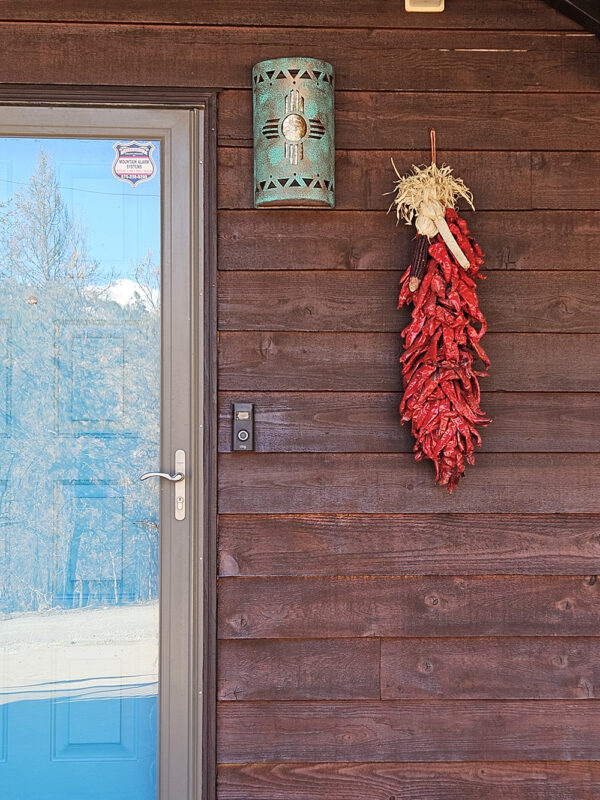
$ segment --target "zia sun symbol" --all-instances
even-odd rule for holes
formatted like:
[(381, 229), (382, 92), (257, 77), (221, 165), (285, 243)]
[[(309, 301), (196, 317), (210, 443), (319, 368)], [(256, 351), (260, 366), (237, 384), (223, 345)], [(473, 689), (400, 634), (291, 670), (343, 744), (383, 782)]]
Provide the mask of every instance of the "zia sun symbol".
[(304, 142), (308, 139), (321, 139), (325, 134), (325, 125), (317, 118), (308, 119), (304, 112), (304, 99), (298, 90), (292, 89), (285, 99), (284, 117), (280, 118), (269, 119), (263, 127), (262, 132), (267, 139), (274, 139), (283, 138), (284, 152), (284, 158), (288, 160), (291, 165), (297, 165), (304, 157)]

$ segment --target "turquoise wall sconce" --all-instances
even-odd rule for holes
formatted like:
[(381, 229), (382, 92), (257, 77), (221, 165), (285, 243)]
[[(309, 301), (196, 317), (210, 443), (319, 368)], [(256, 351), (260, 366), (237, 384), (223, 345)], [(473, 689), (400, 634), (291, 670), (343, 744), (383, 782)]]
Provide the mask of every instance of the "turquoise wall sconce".
[(297, 207), (334, 207), (334, 175), (335, 161), (334, 138), (334, 71), (332, 65), (321, 60), (300, 57), (267, 60), (254, 65), (252, 74), (254, 121), (254, 207), (292, 208)]

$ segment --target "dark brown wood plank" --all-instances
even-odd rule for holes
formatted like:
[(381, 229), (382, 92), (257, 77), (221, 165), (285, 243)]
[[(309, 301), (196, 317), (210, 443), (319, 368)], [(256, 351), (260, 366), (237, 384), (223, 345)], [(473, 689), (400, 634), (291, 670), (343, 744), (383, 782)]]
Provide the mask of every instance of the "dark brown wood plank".
[(532, 153), (532, 207), (542, 209), (558, 209), (562, 208), (583, 209), (596, 209), (600, 203), (600, 185), (594, 175), (596, 166), (594, 157), (590, 158), (584, 153), (547, 152), (549, 153)]
[[(542, 638), (519, 637), (515, 638), (450, 639), (383, 639), (381, 645), (381, 699), (510, 699), (589, 699), (597, 697), (600, 690), (600, 638), (569, 639), (560, 637)], [(303, 699), (300, 693), (296, 699)]]
[(501, 797), (505, 800), (595, 800), (600, 792), (600, 764), (596, 762), (546, 762), (520, 763), (512, 762), (444, 763), (352, 763), (324, 763), (222, 764), (218, 771), (218, 792), (221, 800), (366, 800), (416, 800), (478, 800)]
[(595, 576), (466, 576), (456, 577), (434, 576), (384, 577), (354, 577), (319, 577), (221, 578), (219, 582), (218, 630), (221, 638), (313, 638), (374, 637), (539, 636), (597, 636), (599, 585)]
[(492, 754), (495, 761), (514, 760), (592, 760), (600, 758), (600, 743), (597, 732), (598, 703), (594, 701), (522, 701), (506, 702), (484, 701), (451, 701), (434, 703), (419, 701), (358, 702), (332, 702), (221, 703), (218, 737), (218, 760), (225, 763), (248, 762), (259, 760), (277, 762), (373, 761), (380, 762), (489, 760)]
[[(480, 210), (576, 209), (595, 210), (600, 204), (600, 153), (534, 153), (499, 151), (453, 151), (445, 153), (445, 159), (473, 192), (476, 208)], [(337, 150), (336, 155), (336, 208), (343, 210), (387, 210), (391, 204), (394, 176), (389, 158), (394, 160), (400, 174), (408, 174), (413, 164), (426, 163), (430, 157), (427, 151)], [(249, 209), (253, 206), (252, 149), (221, 147), (219, 151), (219, 209)]]
[[(308, 16), (304, 6), (283, 5), (275, 0), (259, 0), (250, 4), (237, 0), (230, 0), (225, 6), (221, 0), (179, 0), (172, 4), (150, 0), (132, 0), (126, 5), (116, 0), (42, 0), (25, 4), (20, 0), (3, 0), (0, 10), (0, 21), (23, 21), (161, 23), (181, 25), (213, 25), (264, 26), (266, 21), (273, 26), (305, 26), (307, 22), (316, 27), (353, 27), (414, 28), (424, 27), (422, 14), (410, 14), (384, 3), (359, 0), (329, 0), (318, 13)], [(582, 30), (580, 26), (538, 0), (488, 0), (483, 4), (478, 0), (453, 0), (442, 14), (430, 14), (427, 18), (427, 28), (485, 29)]]
[[(480, 210), (531, 209), (531, 154), (526, 152), (483, 151), (454, 151), (444, 153), (445, 159), (473, 192), (476, 208)], [(429, 151), (416, 151), (336, 150), (336, 182), (335, 201), (337, 209), (376, 210), (387, 210), (392, 202), (395, 175), (391, 162), (392, 157), (400, 174), (409, 173), (412, 165), (426, 163), (430, 157)], [(253, 151), (248, 148), (220, 147), (219, 152), (219, 185), (218, 202), (221, 209), (250, 209), (253, 205)], [(599, 184), (600, 166), (600, 153), (591, 153), (588, 159), (588, 170), (584, 183), (594, 193), (594, 180)], [(388, 229), (393, 230), (394, 218), (391, 214)], [(563, 208), (572, 208), (567, 196)], [(322, 212), (324, 221), (333, 212)], [(561, 176), (563, 183), (569, 180)]]
[[(396, 226), (394, 218), (384, 212), (317, 211), (269, 210), (250, 211), (221, 211), (219, 218), (219, 267), (223, 270), (307, 270), (316, 269), (339, 270), (403, 270), (411, 257), (413, 229), (405, 225)], [(597, 270), (599, 266), (600, 238), (600, 212), (550, 211), (492, 212), (464, 212), (473, 233), (486, 253), (485, 270), (554, 269)]]
[[(297, 390), (354, 390), (399, 391), (401, 383), (398, 361), (401, 351), (400, 334), (350, 334), (225, 332), (219, 335), (219, 388), (226, 390), (263, 390), (274, 391)], [(529, 384), (528, 389), (537, 388)]]
[(218, 698), (222, 700), (245, 701), (249, 700), (380, 699), (379, 667), (380, 645), (376, 639), (358, 639), (354, 640), (223, 640), (219, 641), (218, 676)]
[[(397, 306), (399, 271), (357, 271), (350, 274), (337, 271), (244, 271), (222, 273), (219, 279), (219, 329), (224, 330), (334, 331), (397, 331), (410, 321), (409, 309), (403, 308), (399, 313)], [(493, 272), (478, 284), (478, 295), (491, 332), (559, 332), (600, 332), (600, 274), (573, 270), (557, 272)]]
[[(402, 350), (400, 333), (300, 333), (278, 332), (226, 332), (220, 334), (219, 361), (220, 389), (244, 391), (400, 391), (401, 377), (398, 361)], [(482, 342), (491, 359), (492, 366), (489, 377), (481, 380), (483, 391), (509, 391), (594, 392), (600, 390), (600, 336), (595, 334), (501, 334), (487, 333)]]
[[(7, 83), (61, 84), (186, 86), (250, 88), (252, 64), (290, 52), (304, 52), (308, 41), (312, 57), (328, 60), (335, 66), (338, 89), (396, 90), (397, 86), (406, 91), (488, 91), (491, 85), (497, 91), (558, 91), (586, 93), (600, 91), (600, 43), (590, 34), (504, 32), (500, 41), (496, 32), (462, 31), (438, 31), (432, 39), (431, 30), (330, 30), (317, 28), (223, 27), (108, 25), (49, 23), (4, 23), (0, 29), (0, 80)], [(99, 30), (103, 36), (98, 46)]]
[[(274, 392), (254, 393), (244, 392), (244, 401), (255, 404), (255, 450), (259, 452), (412, 452), (413, 442), (409, 426), (400, 424), (398, 410), (401, 395), (387, 392), (373, 393), (339, 392), (279, 393)], [(481, 405), (494, 422), (483, 430), (482, 452), (600, 452), (600, 394), (507, 393), (483, 393)], [(232, 406), (238, 399), (239, 393), (223, 392), (219, 398), (219, 452), (231, 452)]]
[(600, 513), (600, 457), (596, 455), (560, 454), (477, 454), (475, 467), (469, 468), (458, 489), (451, 496), (445, 488), (434, 485), (433, 467), (423, 462), (416, 463), (410, 454), (257, 454), (243, 453), (220, 455), (219, 509), (221, 513), (249, 514), (256, 513), (347, 513), (525, 513)]
[(222, 515), (219, 520), (219, 576), (384, 575), (526, 574), (559, 575), (595, 574), (600, 565), (600, 517), (591, 515), (474, 515), (448, 514), (344, 515)]
[[(445, 150), (515, 150), (551, 150), (588, 151), (597, 149), (600, 138), (600, 97), (596, 94), (537, 93), (533, 94), (497, 93), (466, 93), (459, 97), (455, 93), (395, 92), (336, 92), (335, 134), (337, 149), (395, 150), (401, 138), (403, 148), (419, 150), (429, 145), (429, 128), (434, 127), (439, 133), (440, 160), (447, 160)], [(229, 90), (219, 95), (219, 140), (222, 145), (253, 146), (251, 91)]]

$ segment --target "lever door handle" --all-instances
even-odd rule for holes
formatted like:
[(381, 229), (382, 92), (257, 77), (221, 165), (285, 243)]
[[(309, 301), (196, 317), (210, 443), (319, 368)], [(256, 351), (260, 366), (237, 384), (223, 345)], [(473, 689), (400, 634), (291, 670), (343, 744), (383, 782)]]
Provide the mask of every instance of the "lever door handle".
[(162, 478), (169, 481), (174, 484), (175, 498), (175, 519), (179, 521), (184, 520), (186, 515), (186, 455), (184, 450), (176, 450), (175, 455), (175, 473), (171, 474), (163, 472), (148, 472), (141, 475), (140, 480), (144, 481), (152, 477)]
[(175, 483), (181, 481), (184, 477), (184, 473), (178, 472), (172, 475), (167, 473), (159, 472), (148, 472), (143, 474), (140, 478), (141, 482), (145, 480), (152, 477), (156, 477), (163, 478), (167, 480)]

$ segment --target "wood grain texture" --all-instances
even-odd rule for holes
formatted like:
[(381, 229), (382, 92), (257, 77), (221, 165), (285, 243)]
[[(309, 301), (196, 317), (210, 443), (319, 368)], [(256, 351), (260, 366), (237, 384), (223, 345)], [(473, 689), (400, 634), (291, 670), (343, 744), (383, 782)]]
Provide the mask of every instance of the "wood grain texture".
[(220, 458), (219, 513), (251, 514), (256, 513), (376, 513), (503, 513), (508, 514), (563, 513), (600, 514), (600, 457), (596, 455), (563, 454), (479, 454), (476, 458), (476, 467), (468, 470), (457, 491), (451, 496), (445, 488), (435, 485), (432, 465), (416, 462), (410, 454), (222, 454)]
[(567, 153), (532, 153), (532, 203), (534, 208), (549, 209), (571, 208), (576, 209), (596, 209), (600, 203), (600, 187), (594, 180), (590, 180), (590, 171), (595, 172), (595, 158), (588, 158), (587, 154), (579, 152)]
[[(584, 153), (560, 152), (534, 153), (499, 151), (444, 151), (444, 159), (472, 190), (477, 210), (503, 210), (569, 209), (596, 210), (600, 204), (600, 152)], [(426, 151), (336, 150), (336, 208), (343, 210), (388, 210), (395, 177), (389, 161), (392, 157), (400, 174), (408, 174), (413, 164), (427, 163), (430, 157)], [(220, 178), (218, 200), (219, 208), (236, 210), (252, 208), (253, 204), (252, 149), (222, 147), (219, 151)]]
[[(231, 0), (225, 5), (219, 0), (179, 0), (174, 4), (166, 4), (157, 0), (131, 0), (126, 6), (115, 0), (38, 0), (34, 3), (25, 4), (19, 0), (3, 0), (0, 10), (0, 21), (26, 21), (156, 23), (182, 25), (227, 25), (264, 27), (266, 19), (273, 26), (305, 26), (307, 22), (306, 8), (293, 5), (282, 5), (274, 0), (257, 0), (251, 4), (237, 0)], [(583, 30), (580, 26), (538, 0), (486, 0), (485, 5), (478, 0), (453, 0), (444, 13), (428, 15), (427, 27), (450, 29), (480, 29)], [(318, 13), (310, 16), (310, 24), (316, 27), (335, 28), (353, 27), (414, 28), (424, 27), (421, 14), (409, 14), (380, 2), (366, 2), (359, 0), (329, 0)]]
[(0, 29), (0, 81), (10, 83), (28, 82), (42, 84), (65, 83), (98, 85), (199, 86), (206, 88), (251, 88), (251, 65), (262, 60), (304, 50), (310, 40), (311, 57), (325, 59), (335, 65), (338, 89), (426, 91), (488, 91), (491, 85), (498, 91), (557, 91), (590, 93), (600, 91), (600, 43), (590, 34), (502, 32), (501, 42), (495, 32), (439, 30), (433, 39), (429, 30), (330, 30), (317, 28), (237, 27), (204, 27), (161, 25), (103, 25), (101, 46), (97, 46), (98, 26), (86, 24), (5, 22)]
[(258, 740), (262, 759), (270, 762), (325, 761), (363, 761), (390, 762), (487, 760), (493, 754), (494, 760), (592, 760), (600, 758), (600, 744), (597, 733), (598, 703), (594, 701), (521, 701), (507, 702), (485, 701), (446, 701), (434, 703), (419, 701), (389, 701), (382, 703), (359, 701), (349, 703), (348, 702), (221, 703), (218, 742), (218, 761), (229, 763), (249, 762), (254, 757)]
[(600, 564), (600, 517), (589, 515), (476, 515), (462, 514), (275, 515), (221, 515), (219, 523), (219, 576), (386, 575), (525, 574), (558, 575), (596, 574)]
[[(401, 377), (398, 361), (402, 351), (402, 341), (399, 333), (344, 333), (226, 332), (220, 334), (219, 355), (219, 388), (224, 390), (261, 391), (400, 391)], [(491, 358), (492, 367), (488, 378), (481, 378), (482, 391), (596, 392), (600, 389), (600, 334), (503, 334), (487, 333), (482, 343)]]
[[(444, 151), (444, 158), (472, 191), (478, 210), (531, 209), (531, 154), (526, 152), (482, 151)], [(430, 156), (428, 151), (409, 151), (345, 150), (337, 149), (335, 161), (335, 203), (338, 210), (388, 210), (392, 201), (395, 175), (390, 160), (392, 157), (400, 174), (409, 173), (413, 164), (428, 163)], [(218, 203), (220, 209), (250, 209), (253, 205), (253, 152), (250, 148), (220, 147), (219, 152), (219, 180)], [(594, 179), (600, 172), (600, 154), (589, 154), (588, 172), (581, 191), (587, 187), (594, 197), (598, 190), (594, 186)], [(552, 181), (557, 185), (568, 181), (568, 176), (558, 176)], [(566, 205), (555, 207), (571, 208), (569, 196), (565, 200)], [(390, 230), (395, 221), (390, 217)], [(563, 190), (556, 202), (565, 195)]]
[[(596, 94), (539, 93), (535, 94), (497, 93), (465, 93), (458, 99), (456, 93), (410, 92), (342, 92), (335, 93), (335, 127), (336, 147), (340, 149), (395, 150), (401, 143), (404, 148), (417, 150), (429, 146), (429, 128), (434, 127), (439, 133), (440, 159), (447, 160), (445, 150), (516, 150), (549, 150), (588, 151), (597, 149), (600, 136), (600, 96)], [(253, 146), (251, 91), (226, 90), (219, 97), (219, 140), (222, 145)]]
[(218, 630), (221, 638), (298, 638), (482, 636), (597, 636), (599, 589), (596, 577), (566, 576), (460, 576), (359, 577), (321, 577), (221, 578), (219, 593)]
[[(381, 697), (386, 700), (393, 699), (591, 699), (597, 697), (600, 690), (600, 638), (567, 639), (558, 637), (544, 638), (514, 638), (448, 639), (384, 639), (381, 644)], [(303, 699), (301, 687), (297, 699)]]
[(351, 700), (380, 698), (379, 666), (380, 662), (380, 642), (374, 639), (353, 640), (221, 640), (219, 644), (218, 679), (218, 698), (223, 701), (340, 699)]
[(346, 700), (379, 699), (387, 700), (402, 699), (510, 699), (591, 699), (597, 697), (600, 686), (600, 642), (598, 638), (531, 637), (487, 638), (422, 638), (337, 640), (221, 640), (219, 646), (218, 699), (226, 701), (281, 700)]
[[(326, 392), (288, 393), (262, 392), (244, 392), (244, 400), (255, 404), (255, 451), (260, 452), (353, 452), (385, 453), (411, 452), (414, 444), (409, 426), (400, 424), (398, 409), (401, 394), (387, 393)], [(482, 406), (493, 422), (482, 430), (482, 452), (600, 452), (600, 395), (588, 393), (506, 393), (483, 393)], [(232, 437), (232, 406), (238, 399), (239, 393), (221, 392), (219, 398), (219, 452), (230, 452)]]
[[(412, 251), (412, 228), (402, 225), (396, 227), (394, 218), (384, 212), (352, 211), (279, 211), (270, 209), (251, 211), (221, 211), (219, 217), (219, 269), (224, 270), (403, 270), (408, 265)], [(549, 270), (597, 270), (600, 266), (600, 212), (549, 211), (491, 212), (463, 212), (473, 233), (486, 254), (485, 271), (530, 269)]]
[(366, 800), (416, 800), (455, 800), (479, 800), (501, 797), (505, 800), (596, 800), (600, 789), (600, 764), (592, 762), (547, 762), (525, 762), (431, 763), (427, 764), (411, 763), (325, 763), (321, 764), (291, 763), (220, 765), (218, 773), (219, 797), (223, 800)]
[[(332, 271), (266, 272), (247, 271), (243, 272), (224, 272), (219, 279), (219, 329), (224, 330), (330, 331), (397, 331), (410, 321), (410, 308), (397, 309), (398, 283), (401, 271), (358, 271), (350, 274)], [(557, 272), (494, 272), (478, 283), (477, 292), (491, 332), (559, 332), (600, 332), (600, 281), (595, 274), (572, 270)]]

